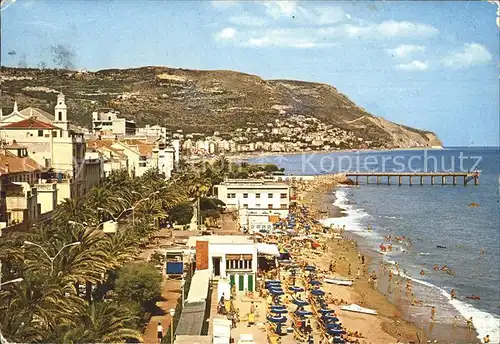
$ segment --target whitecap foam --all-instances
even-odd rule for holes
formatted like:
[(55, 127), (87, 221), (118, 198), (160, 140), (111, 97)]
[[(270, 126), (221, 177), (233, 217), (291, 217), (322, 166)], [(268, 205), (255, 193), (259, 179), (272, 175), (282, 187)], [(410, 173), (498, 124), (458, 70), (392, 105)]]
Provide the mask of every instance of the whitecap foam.
[[(499, 327), (500, 321), (499, 317), (477, 309), (473, 306), (461, 300), (451, 299), (451, 295), (444, 289), (424, 280), (412, 277), (404, 273), (400, 266), (399, 276), (409, 279), (414, 282), (427, 287), (437, 289), (451, 306), (458, 311), (461, 316), (467, 319), (473, 317), (474, 326), (478, 334), (478, 339), (482, 340), (484, 336), (489, 335), (492, 343), (500, 343), (500, 331)], [(321, 221), (324, 225), (328, 226), (333, 225), (341, 227), (345, 225), (346, 231), (354, 232), (358, 235), (372, 239), (380, 236), (373, 231), (367, 231), (365, 227), (361, 224), (361, 219), (371, 216), (362, 209), (356, 209), (353, 204), (349, 204), (348, 192), (344, 189), (337, 189), (335, 193), (336, 198), (334, 205), (341, 209), (346, 216), (338, 218), (332, 218)], [(384, 257), (385, 262), (391, 267), (395, 265), (395, 262)], [(419, 252), (419, 255), (431, 255), (427, 252)], [(391, 268), (393, 273), (397, 273), (396, 268)]]
[(349, 232), (354, 232), (358, 235), (364, 237), (379, 237), (374, 231), (367, 231), (361, 220), (372, 216), (363, 210), (365, 209), (358, 208), (354, 208), (353, 204), (349, 204), (348, 194), (346, 190), (342, 189), (335, 190), (335, 201), (333, 204), (340, 209), (345, 216), (320, 220), (320, 223), (325, 226), (329, 226), (333, 225), (337, 227), (341, 227), (345, 226), (345, 230)]
[[(481, 340), (488, 334), (490, 337), (491, 343), (500, 343), (500, 331), (499, 327), (500, 321), (499, 317), (489, 313), (477, 309), (473, 306), (461, 300), (452, 299), (450, 294), (444, 289), (426, 281), (411, 277), (401, 271), (400, 270), (399, 276), (412, 280), (412, 281), (425, 286), (439, 290), (441, 294), (448, 302), (451, 305), (466, 319), (472, 317), (474, 326), (478, 334), (477, 338)], [(398, 271), (393, 270), (393, 274)]]

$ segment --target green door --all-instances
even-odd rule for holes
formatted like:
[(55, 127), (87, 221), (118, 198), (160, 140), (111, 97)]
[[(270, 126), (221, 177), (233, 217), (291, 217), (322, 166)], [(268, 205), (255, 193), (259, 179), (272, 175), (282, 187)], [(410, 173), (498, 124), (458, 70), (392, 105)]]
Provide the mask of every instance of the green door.
[(253, 275), (248, 275), (248, 291), (249, 291), (253, 292), (254, 291), (253, 280)]
[(228, 276), (230, 277), (230, 285), (232, 288), (235, 284), (235, 275), (230, 274), (232, 275)]
[(246, 276), (242, 275), (240, 275), (238, 276), (239, 280), (239, 286), (238, 290), (240, 291), (244, 291), (244, 277)]

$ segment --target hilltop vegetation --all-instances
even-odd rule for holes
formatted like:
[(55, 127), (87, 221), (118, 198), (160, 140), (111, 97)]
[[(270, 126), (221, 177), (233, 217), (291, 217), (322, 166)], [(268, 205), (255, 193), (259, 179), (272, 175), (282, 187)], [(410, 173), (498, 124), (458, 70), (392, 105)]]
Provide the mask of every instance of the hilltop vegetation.
[(89, 127), (92, 111), (101, 107), (113, 107), (121, 111), (123, 116), (137, 121), (138, 125), (158, 124), (190, 132), (210, 133), (218, 131), (223, 133), (250, 126), (261, 127), (277, 119), (284, 119), (298, 115), (316, 118), (327, 124), (352, 132), (357, 136), (380, 146), (391, 147), (437, 146), (442, 144), (433, 133), (396, 124), (370, 114), (355, 104), (330, 85), (309, 82), (288, 80), (265, 80), (257, 76), (231, 71), (205, 71), (156, 67), (146, 67), (130, 69), (111, 69), (94, 72), (79, 72), (63, 70), (6, 68), (2, 67), (2, 94), (0, 104), (6, 113), (11, 108), (15, 98), (21, 107), (34, 106), (50, 112), (55, 101), (55, 93), (62, 90), (66, 94), (71, 120)]

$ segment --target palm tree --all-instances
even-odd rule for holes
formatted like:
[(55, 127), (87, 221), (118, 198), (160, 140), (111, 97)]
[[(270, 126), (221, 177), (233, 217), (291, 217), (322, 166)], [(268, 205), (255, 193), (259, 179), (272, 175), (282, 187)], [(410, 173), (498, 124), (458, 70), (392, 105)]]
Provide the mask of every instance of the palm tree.
[(134, 322), (137, 318), (128, 308), (115, 302), (97, 302), (88, 306), (87, 309), (79, 319), (78, 326), (70, 326), (67, 324), (63, 324), (56, 329), (54, 337), (51, 341), (66, 343), (122, 343), (131, 340), (142, 341), (142, 337), (140, 332), (134, 329)]
[(82, 299), (77, 297), (73, 285), (62, 285), (59, 280), (42, 276), (31, 276), (27, 274), (23, 282), (4, 289), (0, 293), (0, 318), (1, 330), (5, 337), (16, 342), (39, 342), (44, 340), (48, 333), (59, 324), (69, 324), (74, 327), (76, 323), (76, 317), (84, 308), (85, 303)]

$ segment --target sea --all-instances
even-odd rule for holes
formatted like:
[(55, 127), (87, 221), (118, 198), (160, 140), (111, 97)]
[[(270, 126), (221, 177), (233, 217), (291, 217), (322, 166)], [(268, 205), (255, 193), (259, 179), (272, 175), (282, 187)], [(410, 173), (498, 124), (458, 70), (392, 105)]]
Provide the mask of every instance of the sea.
[[(407, 176), (400, 187), (397, 177), (392, 177), (391, 185), (387, 185), (387, 178), (380, 178), (381, 184), (376, 185), (376, 178), (360, 178), (358, 186), (339, 187), (335, 191), (334, 205), (338, 207), (344, 216), (323, 220), (326, 225), (344, 226), (356, 239), (361, 248), (380, 260), (396, 273), (396, 263), (401, 276), (412, 280), (413, 292), (423, 305), (408, 309), (410, 321), (424, 323), (429, 317), (430, 307), (435, 306), (437, 311), (434, 323), (451, 325), (458, 322), (458, 326), (465, 326), (465, 320), (471, 317), (479, 339), (489, 334), (492, 343), (500, 343), (500, 152), (499, 147), (453, 147), (441, 149), (376, 151), (362, 151), (272, 156), (249, 159), (253, 163), (273, 163), (285, 168), (286, 175), (310, 175), (343, 172), (479, 172), (478, 186), (471, 180), (464, 187), (462, 178), (457, 178), (457, 185), (452, 185), (453, 179), (447, 176), (446, 185), (441, 185), (441, 178), (436, 178), (434, 186), (430, 184), (430, 177), (424, 177), (424, 185), (420, 185), (420, 177), (414, 177), (410, 187)], [(392, 238), (399, 237), (400, 241), (393, 241), (393, 251), (383, 255), (379, 253), (379, 246), (389, 234)], [(451, 336), (447, 338), (455, 342), (468, 342)], [(456, 292), (456, 298), (452, 300), (450, 293), (453, 288)], [(451, 273), (440, 270), (445, 264)], [(475, 300), (467, 297), (480, 296)], [(440, 269), (434, 270), (436, 263)]]

